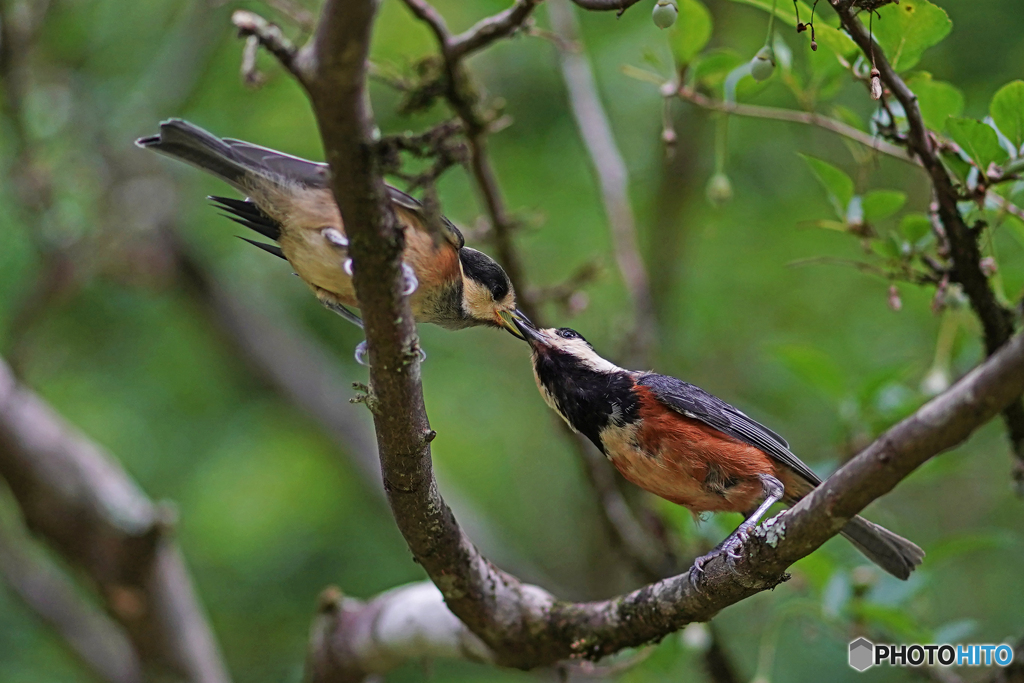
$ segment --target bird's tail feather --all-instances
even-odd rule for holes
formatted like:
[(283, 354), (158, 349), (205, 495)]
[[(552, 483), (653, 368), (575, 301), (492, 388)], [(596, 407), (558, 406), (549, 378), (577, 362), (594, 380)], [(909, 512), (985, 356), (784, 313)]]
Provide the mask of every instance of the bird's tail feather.
[(256, 170), (238, 156), (227, 142), (194, 125), (179, 119), (171, 119), (161, 123), (159, 134), (138, 139), (136, 143), (139, 147), (148, 148), (173, 158), (179, 159), (217, 176), (244, 192), (246, 178)]
[(887, 572), (905, 581), (910, 574), (922, 561), (925, 554), (923, 550), (912, 542), (862, 517), (858, 516), (850, 520), (839, 533), (847, 539), (866, 557)]
[(179, 119), (170, 119), (161, 123), (159, 134), (138, 139), (135, 144), (184, 161), (221, 178), (244, 192), (251, 190), (251, 181), (257, 177), (282, 186), (301, 186), (322, 189), (327, 187), (328, 169), (326, 164), (314, 162), (257, 145), (229, 138), (220, 138), (186, 121)]

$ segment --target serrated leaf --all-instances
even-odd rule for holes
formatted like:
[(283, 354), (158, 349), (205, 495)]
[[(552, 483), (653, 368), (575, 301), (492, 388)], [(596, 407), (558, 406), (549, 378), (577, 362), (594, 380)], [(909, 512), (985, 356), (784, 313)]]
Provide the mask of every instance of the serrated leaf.
[(903, 71), (916, 65), (924, 51), (944, 39), (950, 32), (952, 23), (945, 11), (927, 0), (902, 0), (899, 4), (889, 4), (879, 9), (878, 14), (873, 21), (873, 28), (875, 39), (884, 51), (894, 69)]
[(923, 238), (931, 234), (932, 227), (930, 219), (925, 214), (917, 213), (911, 213), (903, 216), (899, 226), (899, 230), (907, 240), (914, 244), (918, 244)]
[[(827, 24), (819, 18), (815, 23), (816, 40), (822, 46), (839, 55), (846, 56), (850, 55), (857, 50), (857, 46), (848, 35)], [(756, 7), (770, 14), (775, 3), (775, 17), (791, 26), (796, 27), (796, 13), (791, 2), (783, 2), (773, 3), (772, 0), (733, 0), (737, 2)], [(803, 22), (811, 17), (811, 7), (801, 0), (797, 1)]]
[(961, 148), (979, 167), (984, 172), (992, 162), (999, 163), (1006, 160), (1008, 154), (999, 143), (998, 136), (992, 127), (978, 120), (967, 118), (951, 118), (947, 120), (946, 128), (950, 136)]
[(838, 168), (826, 162), (803, 154), (799, 155), (807, 162), (812, 172), (826, 190), (837, 216), (842, 220), (846, 220), (846, 210), (854, 194), (854, 184), (850, 176)]
[(890, 190), (875, 190), (865, 194), (862, 199), (862, 208), (864, 220), (870, 223), (888, 218), (897, 212), (906, 203), (906, 194), (900, 191)]
[(688, 64), (707, 45), (712, 33), (712, 20), (710, 12), (699, 0), (678, 0), (678, 7), (679, 15), (671, 34), (671, 47), (676, 60), (679, 65)]
[(1016, 80), (1002, 87), (994, 96), (990, 104), (990, 113), (994, 122), (999, 129), (1015, 146), (1018, 151), (1024, 143), (1024, 81)]
[(907, 80), (907, 85), (918, 97), (920, 110), (925, 123), (928, 128), (941, 132), (945, 127), (946, 121), (950, 116), (957, 117), (962, 115), (964, 107), (964, 97), (958, 89), (949, 83), (933, 80), (931, 74), (927, 72), (917, 72)]

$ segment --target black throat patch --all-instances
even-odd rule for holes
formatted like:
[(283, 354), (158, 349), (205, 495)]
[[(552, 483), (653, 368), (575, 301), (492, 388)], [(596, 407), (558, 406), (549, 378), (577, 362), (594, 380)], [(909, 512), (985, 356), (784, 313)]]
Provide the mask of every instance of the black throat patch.
[(639, 419), (639, 400), (633, 391), (634, 379), (626, 370), (609, 373), (595, 371), (573, 356), (548, 348), (536, 353), (535, 366), (538, 379), (553, 398), (559, 413), (578, 431), (586, 436), (604, 453), (599, 434), (610, 423), (629, 424)]

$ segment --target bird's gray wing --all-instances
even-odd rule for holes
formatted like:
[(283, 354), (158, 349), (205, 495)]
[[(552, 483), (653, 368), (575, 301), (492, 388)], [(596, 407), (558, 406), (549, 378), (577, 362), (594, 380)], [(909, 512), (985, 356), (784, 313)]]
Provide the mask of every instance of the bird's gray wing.
[(673, 377), (652, 373), (646, 373), (637, 378), (637, 385), (647, 387), (662, 404), (680, 414), (697, 420), (764, 452), (774, 459), (792, 469), (813, 484), (817, 485), (822, 480), (789, 450), (789, 444), (778, 434), (752, 419), (739, 410), (699, 387)]

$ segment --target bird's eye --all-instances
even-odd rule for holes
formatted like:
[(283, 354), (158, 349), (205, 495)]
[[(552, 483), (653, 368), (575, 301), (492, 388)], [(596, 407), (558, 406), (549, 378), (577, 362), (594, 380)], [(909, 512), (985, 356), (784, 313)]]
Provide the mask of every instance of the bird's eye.
[(562, 328), (557, 331), (557, 334), (564, 339), (575, 339), (581, 337), (578, 333), (571, 329), (567, 328)]

